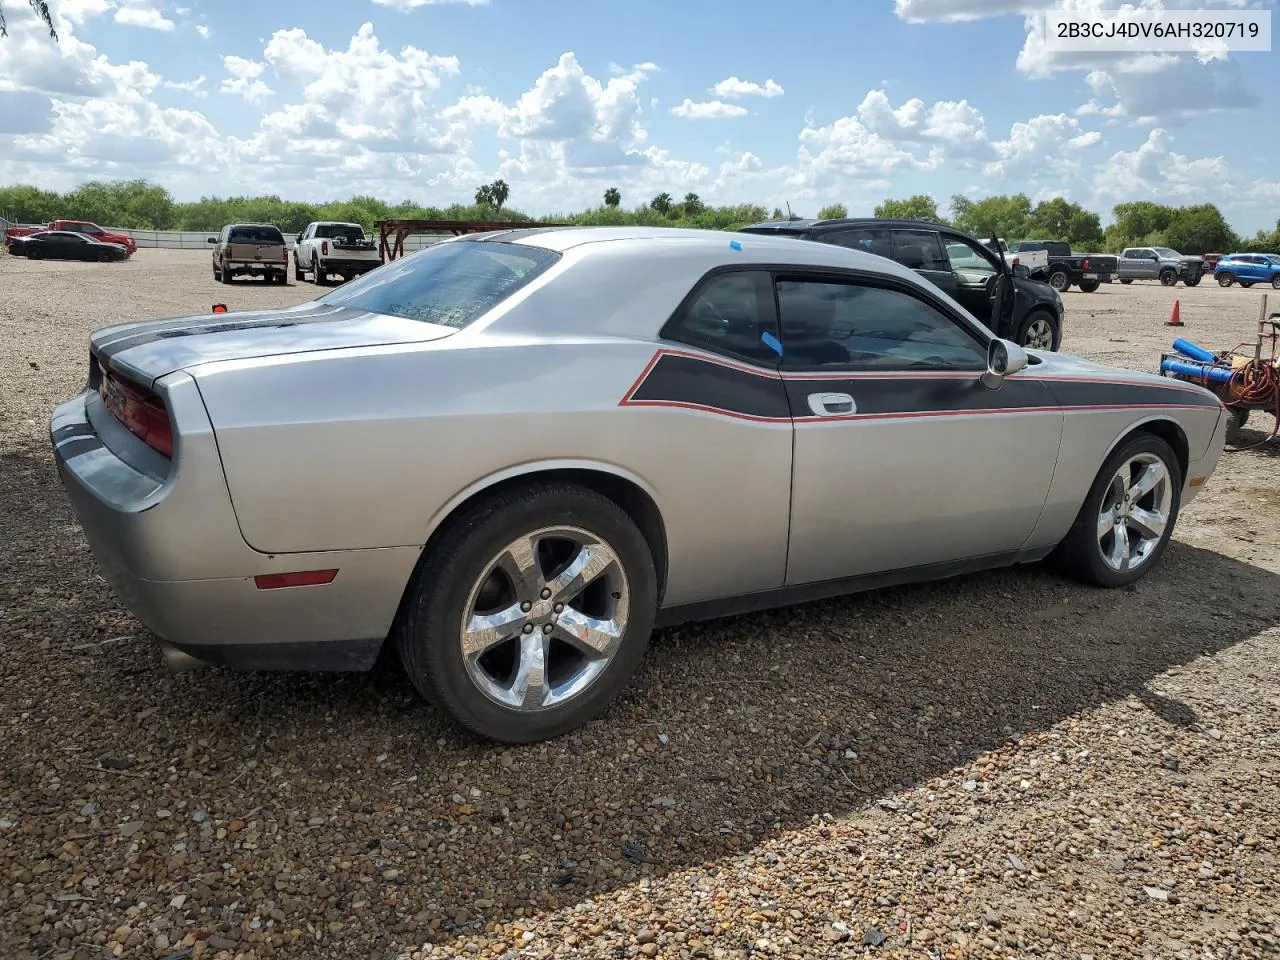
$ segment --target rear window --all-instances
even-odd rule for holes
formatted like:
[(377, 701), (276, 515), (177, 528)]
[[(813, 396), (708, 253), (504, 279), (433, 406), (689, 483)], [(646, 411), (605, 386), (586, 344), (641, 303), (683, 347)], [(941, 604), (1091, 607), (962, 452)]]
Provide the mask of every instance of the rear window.
[(315, 238), (339, 239), (337, 238), (356, 240), (364, 239), (364, 234), (362, 228), (356, 225), (334, 224), (322, 224), (316, 228)]
[(560, 253), (532, 246), (504, 242), (463, 240), (438, 243), (420, 252), (382, 266), (320, 298), (320, 302), (407, 318), (457, 328), (465, 327), (518, 291), (560, 259)]
[(284, 239), (279, 229), (271, 226), (239, 226), (231, 228), (227, 242), (237, 243), (284, 244)]

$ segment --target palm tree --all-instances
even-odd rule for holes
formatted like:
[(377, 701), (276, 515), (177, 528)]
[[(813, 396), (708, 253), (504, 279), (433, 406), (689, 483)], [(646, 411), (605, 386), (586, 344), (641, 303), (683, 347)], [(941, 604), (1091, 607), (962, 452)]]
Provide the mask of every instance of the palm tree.
[(486, 184), (477, 188), (475, 195), (475, 202), (477, 206), (493, 206), (493, 197), (491, 185)]
[[(52, 23), (52, 19), (47, 0), (28, 0), (29, 5), (40, 19), (48, 26), (51, 38), (57, 42), (58, 37)], [(3, 3), (0, 3), (0, 37), (8, 37), (4, 12)]]
[(509, 196), (509, 186), (503, 179), (496, 179), (489, 187), (490, 194), (493, 204), (500, 211)]
[(672, 205), (672, 199), (669, 193), (664, 192), (655, 197), (650, 204), (651, 208), (660, 214), (666, 215), (670, 210)]
[(696, 193), (691, 192), (686, 194), (683, 202), (686, 214), (691, 215), (696, 215), (704, 210), (700, 199)]
[(615, 187), (609, 187), (604, 194), (604, 201), (607, 206), (611, 208), (616, 208), (620, 205), (621, 199), (620, 191)]

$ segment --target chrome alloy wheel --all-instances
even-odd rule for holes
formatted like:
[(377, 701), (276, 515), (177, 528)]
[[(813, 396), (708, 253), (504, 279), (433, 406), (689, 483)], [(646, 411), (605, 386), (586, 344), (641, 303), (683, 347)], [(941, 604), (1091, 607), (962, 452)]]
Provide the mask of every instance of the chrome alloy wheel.
[(1097, 535), (1103, 561), (1113, 571), (1124, 573), (1141, 567), (1155, 551), (1164, 535), (1172, 507), (1173, 493), (1170, 474), (1163, 461), (1151, 453), (1139, 453), (1120, 466), (1103, 497), (1097, 524)]
[(492, 559), (469, 592), (460, 627), (461, 652), (468, 676), (487, 697), (510, 709), (529, 712), (556, 707), (586, 691), (617, 654), (628, 623), (630, 591), (624, 568), (612, 546), (580, 527), (545, 527), (510, 543)]
[(1026, 332), (1024, 346), (1034, 349), (1051, 350), (1053, 345), (1053, 332), (1052, 325), (1049, 320), (1043, 317), (1039, 317), (1030, 324)]

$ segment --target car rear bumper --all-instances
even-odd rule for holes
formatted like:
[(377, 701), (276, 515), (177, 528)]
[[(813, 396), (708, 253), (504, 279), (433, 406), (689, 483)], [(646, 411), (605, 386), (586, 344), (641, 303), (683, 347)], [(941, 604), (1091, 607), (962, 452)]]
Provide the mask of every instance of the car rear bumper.
[[(248, 547), (239, 532), (209, 422), (193, 380), (181, 372), (166, 378), (168, 404), (176, 424), (174, 457), (168, 476), (158, 477), (130, 464), (137, 461), (126, 448), (131, 434), (94, 429), (101, 420), (91, 408), (97, 395), (89, 390), (54, 409), (50, 427), (57, 470), (92, 552), (106, 580), (129, 611), (167, 645), (202, 661), (256, 669), (360, 669), (369, 666), (387, 635), (420, 549), (394, 548), (267, 556)], [(260, 575), (315, 570), (338, 570), (331, 583), (308, 586), (261, 588), (255, 578)]]
[(226, 260), (226, 264), (232, 271), (247, 272), (286, 272), (289, 265), (287, 260), (271, 261), (258, 261)]
[(381, 260), (356, 259), (337, 257), (325, 257), (320, 259), (321, 268), (333, 273), (355, 273), (362, 274), (370, 271), (382, 265)]

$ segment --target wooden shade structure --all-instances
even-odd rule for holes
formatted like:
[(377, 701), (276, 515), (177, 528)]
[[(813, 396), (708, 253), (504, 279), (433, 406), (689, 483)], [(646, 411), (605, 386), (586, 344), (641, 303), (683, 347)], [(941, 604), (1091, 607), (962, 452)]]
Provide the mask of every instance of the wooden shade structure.
[(447, 233), (457, 236), (464, 234), (516, 229), (572, 226), (572, 224), (554, 223), (542, 223), (531, 221), (465, 221), (443, 220), (385, 220), (374, 222), (379, 232), (379, 250), (384, 261), (390, 261), (404, 255), (404, 241), (410, 234)]

